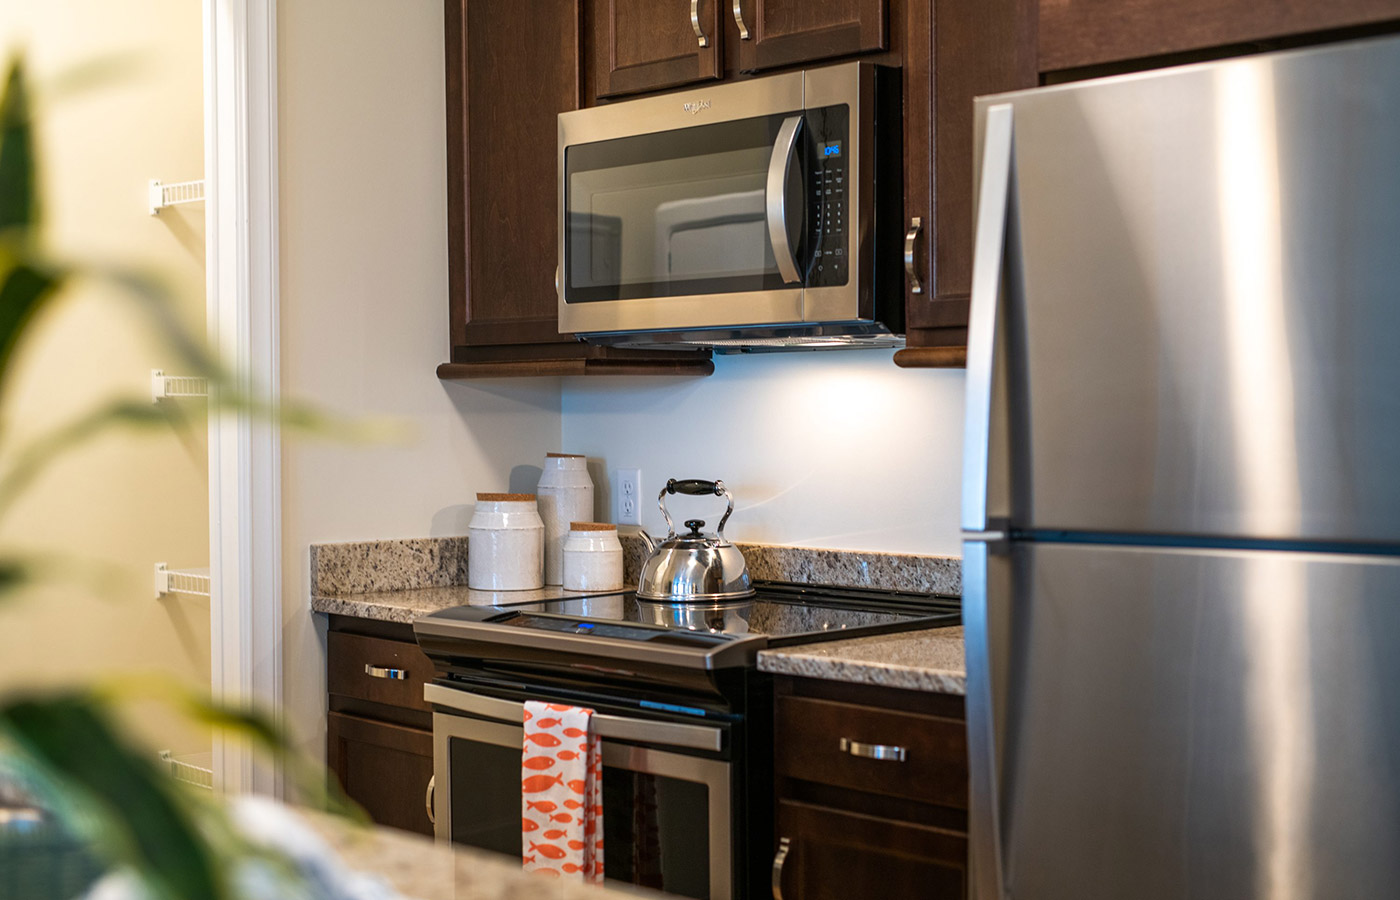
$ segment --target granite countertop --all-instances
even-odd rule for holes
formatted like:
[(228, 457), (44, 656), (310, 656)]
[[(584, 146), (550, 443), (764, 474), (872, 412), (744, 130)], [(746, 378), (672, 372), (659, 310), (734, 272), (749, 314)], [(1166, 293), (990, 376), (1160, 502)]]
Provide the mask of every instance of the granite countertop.
[[(314, 612), (404, 623), (439, 610), (462, 605), (497, 606), (589, 595), (552, 586), (533, 591), (478, 591), (466, 588), (468, 543), (464, 536), (312, 545), (311, 550), (311, 607)], [(803, 548), (740, 543), (752, 578), (762, 580), (957, 595), (961, 588), (961, 566), (958, 558)], [(635, 585), (646, 553), (644, 544), (635, 534), (622, 534), (625, 584)]]
[(945, 627), (924, 630), (816, 643), (763, 651), (758, 654), (758, 669), (764, 672), (929, 692), (961, 695), (965, 693), (966, 676), (962, 627)]
[(420, 900), (622, 900), (664, 897), (651, 891), (611, 883), (599, 886), (523, 873), (519, 862), (485, 851), (442, 845), (420, 836), (389, 828), (354, 829), (346, 827), (327, 816), (311, 813), (303, 818), (324, 841), (358, 871), (375, 874), (389, 883), (402, 895)]

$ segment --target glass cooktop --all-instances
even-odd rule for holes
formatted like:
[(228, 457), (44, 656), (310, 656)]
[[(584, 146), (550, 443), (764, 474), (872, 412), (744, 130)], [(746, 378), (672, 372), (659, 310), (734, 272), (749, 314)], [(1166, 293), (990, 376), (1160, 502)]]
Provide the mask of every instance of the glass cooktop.
[(719, 643), (747, 636), (785, 637), (823, 635), (855, 628), (867, 632), (959, 623), (960, 600), (932, 595), (758, 582), (756, 596), (745, 600), (709, 604), (639, 601), (632, 591), (490, 607), (461, 608), (433, 614), (436, 620), (458, 618), (529, 630), (634, 640), (670, 642), (666, 632), (687, 643)]

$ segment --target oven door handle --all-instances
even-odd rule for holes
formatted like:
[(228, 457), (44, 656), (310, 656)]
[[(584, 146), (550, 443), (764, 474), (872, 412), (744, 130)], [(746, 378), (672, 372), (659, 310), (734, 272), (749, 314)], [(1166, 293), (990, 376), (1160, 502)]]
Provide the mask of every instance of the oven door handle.
[[(593, 719), (594, 731), (602, 738), (718, 752), (723, 749), (723, 730), (716, 728), (594, 713)], [(424, 688), (424, 700), (435, 705), (460, 712), (523, 725), (524, 704), (520, 702), (481, 695), (436, 684), (426, 684)]]
[(801, 277), (796, 252), (789, 237), (789, 216), (793, 214), (787, 202), (787, 187), (796, 155), (797, 140), (803, 121), (802, 115), (788, 117), (780, 127), (771, 155), (767, 176), (765, 199), (767, 226), (776, 262), (783, 282), (789, 284), (801, 282)]

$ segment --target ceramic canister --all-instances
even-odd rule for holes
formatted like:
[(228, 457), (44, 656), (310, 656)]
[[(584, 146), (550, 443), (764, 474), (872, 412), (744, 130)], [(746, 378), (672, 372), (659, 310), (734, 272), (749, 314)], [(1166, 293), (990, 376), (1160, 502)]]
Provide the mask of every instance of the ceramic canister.
[(605, 591), (618, 590), (623, 587), (623, 550), (614, 524), (586, 522), (573, 522), (563, 546), (563, 585), (565, 589), (579, 591)]
[(586, 457), (574, 454), (548, 453), (537, 489), (539, 513), (545, 528), (544, 578), (546, 584), (562, 584), (562, 548), (571, 522), (592, 520), (593, 516), (593, 484), (587, 470)]
[(479, 590), (524, 590), (542, 588), (544, 529), (534, 494), (478, 493), (476, 506), (468, 527), (468, 587)]

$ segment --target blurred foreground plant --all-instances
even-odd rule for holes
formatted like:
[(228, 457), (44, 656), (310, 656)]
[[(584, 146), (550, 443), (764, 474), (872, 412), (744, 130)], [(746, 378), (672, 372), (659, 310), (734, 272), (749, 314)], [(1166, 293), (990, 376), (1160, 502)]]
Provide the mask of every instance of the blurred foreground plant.
[[(339, 792), (330, 790), (323, 769), (293, 754), (287, 736), (258, 712), (222, 707), (186, 689), (157, 681), (123, 682), (90, 687), (0, 694), (0, 768), (24, 772), (67, 822), (106, 862), (131, 870), (155, 898), (233, 898), (233, 868), (239, 860), (269, 855), (239, 835), (219, 799), (176, 782), (154, 753), (125, 732), (120, 723), (119, 708), (135, 700), (160, 699), (210, 728), (240, 735), (281, 765), (307, 802), (345, 813), (351, 807)], [(10, 65), (0, 96), (0, 401), (5, 397), (16, 349), (37, 314), (77, 279), (100, 279), (121, 289), (174, 351), (183, 370), (210, 379), (212, 410), (235, 408), (291, 426), (321, 432), (368, 433), (322, 417), (302, 407), (267, 408), (252, 402), (199, 339), (182, 328), (169, 297), (157, 281), (136, 271), (80, 264), (48, 257), (39, 241), (40, 206), (31, 100), (22, 62)], [(8, 462), (0, 471), (0, 519), (53, 459), (116, 427), (188, 429), (176, 406), (133, 397), (108, 402), (22, 446), (12, 447), (0, 428), (0, 448)], [(39, 568), (32, 560), (0, 550), (0, 606), (35, 577)]]

